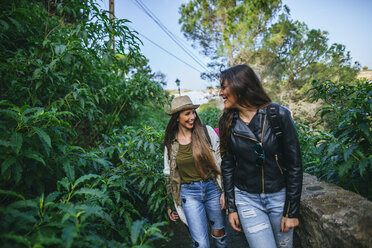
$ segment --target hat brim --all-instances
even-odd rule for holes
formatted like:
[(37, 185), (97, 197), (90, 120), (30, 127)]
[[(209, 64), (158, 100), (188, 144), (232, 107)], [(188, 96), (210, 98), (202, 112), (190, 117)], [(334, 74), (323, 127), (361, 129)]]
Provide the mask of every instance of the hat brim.
[(192, 104), (194, 105), (184, 105), (172, 110), (171, 110), (166, 113), (169, 115), (171, 115), (180, 111), (191, 109), (196, 109), (201, 105), (196, 105)]

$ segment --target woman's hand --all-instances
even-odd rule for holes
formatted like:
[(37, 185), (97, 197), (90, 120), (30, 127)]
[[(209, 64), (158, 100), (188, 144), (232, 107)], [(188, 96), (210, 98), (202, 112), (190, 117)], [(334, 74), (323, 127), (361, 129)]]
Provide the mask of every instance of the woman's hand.
[(289, 232), (291, 228), (293, 228), (299, 225), (299, 221), (298, 218), (292, 218), (284, 217), (282, 218), (281, 227), (281, 231), (284, 232)]
[(168, 215), (170, 219), (171, 220), (175, 222), (179, 219), (179, 215), (178, 215), (177, 211), (172, 211), (169, 207), (168, 210)]
[(233, 229), (237, 231), (241, 232), (240, 219), (239, 221), (238, 213), (236, 212), (231, 212), (233, 213), (229, 213), (228, 218), (230, 224)]
[(225, 200), (224, 193), (222, 193), (220, 198), (221, 210), (225, 209)]

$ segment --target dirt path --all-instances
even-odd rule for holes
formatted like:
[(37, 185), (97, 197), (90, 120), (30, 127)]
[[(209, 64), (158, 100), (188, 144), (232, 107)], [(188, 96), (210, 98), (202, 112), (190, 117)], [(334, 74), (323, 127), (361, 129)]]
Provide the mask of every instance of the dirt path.
[[(173, 236), (171, 236), (171, 240), (166, 243), (159, 243), (156, 247), (175, 248), (192, 248), (192, 243), (191, 238), (185, 226), (181, 222), (175, 223), (171, 222), (168, 226), (166, 226), (163, 230), (169, 233), (173, 232)], [(243, 233), (235, 232), (228, 224), (228, 248), (249, 248), (248, 244)]]

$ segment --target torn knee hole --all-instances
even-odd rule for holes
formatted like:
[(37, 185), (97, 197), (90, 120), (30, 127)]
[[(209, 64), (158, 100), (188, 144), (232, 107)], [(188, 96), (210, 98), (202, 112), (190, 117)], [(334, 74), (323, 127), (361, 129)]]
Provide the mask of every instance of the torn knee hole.
[(225, 235), (225, 230), (224, 229), (216, 230), (213, 229), (212, 232), (213, 236), (217, 237), (221, 237)]
[(285, 240), (283, 240), (285, 241), (280, 243), (280, 247), (286, 247), (288, 242), (291, 240), (288, 238)]

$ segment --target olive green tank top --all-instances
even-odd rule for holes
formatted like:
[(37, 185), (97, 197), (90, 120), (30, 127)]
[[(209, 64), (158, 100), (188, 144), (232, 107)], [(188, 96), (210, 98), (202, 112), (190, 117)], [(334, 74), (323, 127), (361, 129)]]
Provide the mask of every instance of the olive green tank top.
[[(192, 147), (190, 142), (189, 144), (185, 145), (180, 144), (176, 159), (176, 163), (179, 170), (179, 172), (181, 179), (181, 184), (185, 184), (193, 182), (202, 180), (196, 168), (196, 167), (192, 154)], [(203, 168), (204, 172), (208, 172), (207, 177), (208, 178), (212, 178), (212, 174), (204, 165)]]

